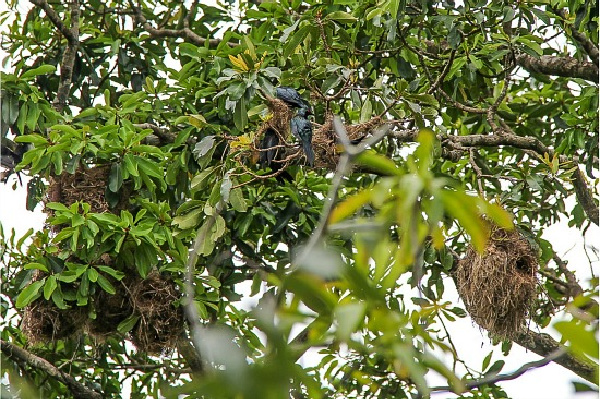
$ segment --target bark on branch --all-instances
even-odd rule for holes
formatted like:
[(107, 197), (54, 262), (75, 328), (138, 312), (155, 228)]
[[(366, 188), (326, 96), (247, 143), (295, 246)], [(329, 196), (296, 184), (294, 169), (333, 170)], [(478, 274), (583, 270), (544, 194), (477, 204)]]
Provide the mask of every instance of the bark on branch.
[(522, 53), (516, 56), (516, 64), (531, 72), (535, 72), (547, 75), (551, 75), (572, 78), (579, 78), (598, 83), (598, 78), (599, 70), (597, 66), (592, 63), (578, 60), (572, 57), (565, 56), (561, 57), (555, 56), (543, 55), (538, 58)]
[[(571, 35), (575, 41), (581, 45), (592, 61), (598, 68), (599, 65), (599, 50), (597, 46), (583, 33), (579, 31), (573, 26), (571, 26)], [(568, 19), (568, 15), (565, 9), (555, 9), (554, 13), (560, 17), (565, 21)], [(563, 25), (567, 25), (565, 22)]]
[[(465, 381), (465, 387), (468, 389), (472, 389), (487, 385), (494, 384), (498, 382), (513, 380), (518, 378), (525, 373), (530, 370), (542, 367), (565, 356), (566, 352), (563, 348), (549, 354), (541, 359), (527, 363), (517, 369), (514, 372), (494, 375), (475, 380), (471, 380)], [(453, 391), (453, 388), (449, 386), (439, 386), (431, 388), (432, 393), (433, 392)]]
[(59, 87), (58, 87), (56, 97), (54, 101), (54, 107), (61, 114), (68, 102), (69, 95), (71, 88), (73, 71), (77, 50), (80, 45), (79, 37), (80, 25), (80, 6), (78, 0), (71, 0), (69, 7), (71, 23), (71, 27), (67, 28), (62, 21), (61, 17), (57, 13), (45, 0), (30, 0), (35, 5), (43, 9), (50, 20), (65, 37), (67, 40), (67, 45), (63, 54), (61, 62)]
[(31, 367), (46, 373), (51, 377), (59, 381), (67, 386), (75, 398), (80, 399), (100, 399), (104, 397), (101, 393), (91, 390), (68, 374), (60, 370), (45, 359), (35, 355), (20, 347), (2, 340), (0, 344), (1, 351), (8, 357), (16, 361), (23, 362)]
[[(131, 6), (134, 11), (135, 20), (154, 38), (164, 38), (168, 37), (173, 38), (181, 38), (188, 42), (189, 42), (198, 46), (204, 46), (207, 41), (212, 46), (217, 46), (223, 41), (219, 39), (208, 39), (200, 36), (194, 32), (187, 26), (181, 29), (158, 29), (153, 27), (144, 16), (140, 7), (136, 6), (130, 1)], [(230, 42), (226, 42), (230, 47), (234, 47), (238, 44)]]
[[(561, 348), (560, 344), (549, 335), (544, 333), (538, 333), (531, 331), (523, 331), (514, 338), (514, 342), (540, 356), (546, 356), (557, 351)], [(597, 377), (598, 369), (597, 365), (589, 362), (585, 362), (577, 358), (570, 354), (568, 354), (555, 360), (556, 363), (574, 372), (582, 378), (595, 384), (598, 384)]]
[(62, 19), (54, 9), (48, 4), (46, 0), (30, 0), (31, 3), (44, 10), (46, 14), (50, 20), (63, 35), (67, 39), (70, 44), (75, 44), (78, 40), (71, 30), (65, 26)]

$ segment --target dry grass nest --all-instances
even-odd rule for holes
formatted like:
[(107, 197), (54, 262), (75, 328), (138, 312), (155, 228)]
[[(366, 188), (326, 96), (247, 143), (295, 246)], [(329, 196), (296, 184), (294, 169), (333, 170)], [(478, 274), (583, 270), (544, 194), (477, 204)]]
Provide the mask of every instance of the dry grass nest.
[[(117, 329), (120, 323), (133, 316), (138, 318), (133, 328), (129, 333), (129, 337), (138, 350), (152, 354), (160, 354), (175, 346), (177, 340), (184, 328), (184, 317), (182, 309), (174, 304), (181, 298), (181, 292), (173, 280), (154, 271), (143, 280), (139, 276), (127, 277), (121, 282), (111, 279), (111, 282), (117, 291), (112, 296), (99, 288), (92, 297), (89, 305), (84, 307), (74, 307), (60, 310), (53, 302), (40, 298), (25, 308), (21, 324), (21, 328), (32, 344), (54, 342), (61, 339), (67, 339), (80, 332), (84, 331), (98, 342), (103, 342), (110, 336), (120, 335)], [(95, 319), (88, 319), (88, 306), (93, 306), (96, 314)], [(34, 281), (41, 279), (43, 274), (39, 273), (34, 276)]]
[[(260, 141), (263, 137), (266, 131), (270, 128), (276, 131), (281, 140), (282, 138), (287, 148), (283, 158), (290, 160), (302, 157), (302, 150), (287, 140), (290, 129), (290, 121), (295, 113), (285, 102), (275, 98), (267, 98), (269, 108), (273, 116), (262, 124), (256, 132), (255, 137), (254, 147), (257, 151), (260, 147)], [(337, 136), (333, 128), (333, 114), (327, 114), (324, 123), (320, 125), (313, 123), (313, 137), (312, 142), (315, 155), (315, 162), (314, 167), (319, 167), (334, 170), (337, 166), (340, 157)], [(382, 121), (380, 117), (375, 117), (364, 123), (353, 125), (345, 125), (350, 140), (355, 140), (367, 136), (375, 128), (381, 125)]]
[(100, 165), (89, 168), (85, 168), (81, 167), (77, 168), (74, 174), (64, 173), (58, 176), (51, 176), (47, 193), (47, 202), (58, 202), (63, 204), (68, 207), (75, 202), (80, 201), (90, 204), (92, 212), (98, 213), (109, 212), (117, 213), (124, 209), (128, 209), (128, 199), (131, 191), (128, 185), (124, 185), (122, 190), (120, 199), (116, 207), (111, 208), (105, 197), (105, 192), (107, 188), (111, 165)]
[(479, 254), (475, 249), (469, 248), (466, 257), (458, 262), (456, 273), (458, 291), (474, 321), (482, 328), (487, 330), (494, 336), (502, 338), (510, 338), (525, 325), (526, 319), (531, 313), (531, 306), (537, 295), (537, 280), (538, 260), (527, 239), (516, 231), (508, 231), (496, 226), (491, 226), (489, 240), (483, 254)]
[(184, 328), (183, 309), (179, 306), (175, 306), (174, 302), (181, 298), (181, 293), (175, 283), (169, 278), (157, 273), (151, 273), (147, 278), (136, 283), (131, 286), (131, 302), (134, 310), (140, 317), (130, 334), (132, 341), (137, 348), (145, 352), (159, 354), (175, 346), (176, 342)]
[(29, 342), (34, 345), (38, 343), (54, 342), (71, 337), (82, 331), (87, 319), (87, 309), (82, 307), (74, 307), (66, 309), (60, 309), (51, 301), (42, 298), (35, 301), (24, 309), (21, 325), (21, 329), (27, 337)]

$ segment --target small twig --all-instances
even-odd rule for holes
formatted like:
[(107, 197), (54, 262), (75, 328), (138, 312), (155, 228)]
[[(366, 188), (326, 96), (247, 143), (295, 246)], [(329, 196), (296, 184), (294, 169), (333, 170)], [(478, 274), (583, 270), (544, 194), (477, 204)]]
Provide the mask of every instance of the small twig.
[(480, 197), (484, 198), (484, 192), (482, 182), (482, 173), (481, 169), (476, 163), (474, 159), (474, 155), (475, 149), (470, 147), (469, 152), (469, 162), (474, 171), (475, 172), (478, 186), (478, 189)]

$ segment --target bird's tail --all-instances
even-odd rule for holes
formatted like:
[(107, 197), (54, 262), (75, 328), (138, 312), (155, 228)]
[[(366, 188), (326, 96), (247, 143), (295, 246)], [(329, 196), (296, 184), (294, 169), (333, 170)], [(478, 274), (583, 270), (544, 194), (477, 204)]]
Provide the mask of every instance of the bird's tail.
[(311, 142), (303, 142), (302, 147), (303, 145), (303, 150), (306, 154), (309, 165), (312, 166), (314, 165), (314, 154)]

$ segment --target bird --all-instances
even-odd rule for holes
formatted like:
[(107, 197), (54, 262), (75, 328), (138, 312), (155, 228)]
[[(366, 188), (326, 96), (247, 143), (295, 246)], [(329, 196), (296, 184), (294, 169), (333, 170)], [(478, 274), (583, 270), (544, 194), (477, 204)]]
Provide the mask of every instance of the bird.
[(304, 101), (296, 89), (288, 87), (277, 87), (276, 90), (276, 97), (284, 102), (288, 105), (292, 107), (299, 108), (306, 108), (310, 109), (309, 104)]
[(279, 144), (279, 138), (277, 134), (274, 129), (268, 128), (265, 132), (260, 147), (262, 151), (260, 153), (260, 164), (267, 166), (271, 166), (277, 154), (278, 150), (279, 149), (275, 147)]
[(312, 137), (313, 133), (312, 129), (312, 125), (308, 117), (311, 113), (309, 107), (300, 107), (296, 115), (290, 120), (290, 126), (293, 136), (301, 142), (303, 151), (306, 155), (309, 165), (313, 167), (314, 161), (314, 154), (312, 146)]

